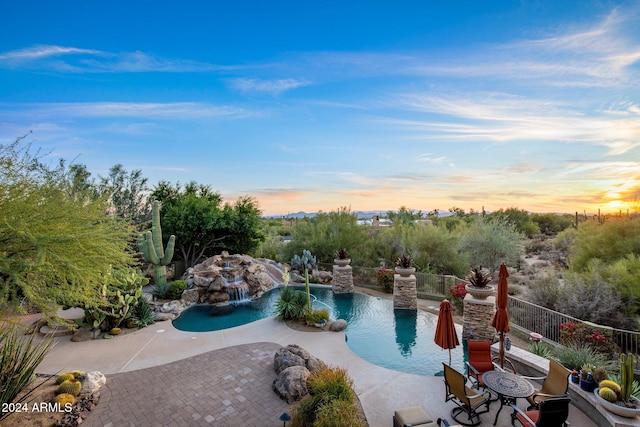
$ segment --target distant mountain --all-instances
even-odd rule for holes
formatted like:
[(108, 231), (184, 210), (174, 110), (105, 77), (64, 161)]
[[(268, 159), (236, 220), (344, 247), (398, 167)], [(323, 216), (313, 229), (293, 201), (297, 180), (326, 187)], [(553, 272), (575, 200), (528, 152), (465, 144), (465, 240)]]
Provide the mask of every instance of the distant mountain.
[[(277, 218), (304, 218), (306, 217), (311, 218), (317, 216), (318, 212), (311, 212), (311, 213), (300, 211), (299, 212), (280, 215), (276, 215), (264, 216), (264, 218), (272, 219)], [(369, 211), (352, 211), (356, 215), (358, 219), (370, 219), (377, 215), (384, 216), (389, 211), (385, 210), (371, 210)], [(439, 211), (439, 217), (447, 217), (453, 215), (453, 213), (446, 211)]]

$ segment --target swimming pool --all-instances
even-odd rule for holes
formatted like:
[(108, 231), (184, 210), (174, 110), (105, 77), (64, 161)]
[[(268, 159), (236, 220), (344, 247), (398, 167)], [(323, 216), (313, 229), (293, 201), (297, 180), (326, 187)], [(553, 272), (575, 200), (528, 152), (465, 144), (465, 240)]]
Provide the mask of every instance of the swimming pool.
[[(360, 357), (376, 365), (403, 372), (425, 375), (434, 375), (442, 371), (442, 362), (448, 362), (448, 351), (441, 349), (433, 341), (438, 316), (417, 310), (394, 310), (392, 301), (357, 293), (334, 294), (330, 288), (312, 287), (312, 293), (315, 297), (314, 308), (329, 308), (332, 319), (345, 319), (348, 323), (346, 334), (347, 345)], [(177, 329), (195, 332), (221, 330), (242, 325), (274, 315), (274, 308), (282, 288), (275, 288), (264, 294), (262, 298), (249, 303), (237, 305), (230, 314), (211, 316), (211, 306), (194, 306), (184, 311), (173, 323)], [(452, 366), (462, 372), (464, 366), (462, 345), (452, 350)], [(461, 336), (461, 328), (457, 325), (459, 337)]]

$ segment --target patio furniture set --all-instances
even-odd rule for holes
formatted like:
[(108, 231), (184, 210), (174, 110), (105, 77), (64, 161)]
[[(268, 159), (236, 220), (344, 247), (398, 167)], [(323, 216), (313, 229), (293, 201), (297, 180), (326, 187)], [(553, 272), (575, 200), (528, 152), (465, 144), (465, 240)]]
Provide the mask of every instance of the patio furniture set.
[[(513, 426), (532, 427), (567, 427), (570, 400), (568, 394), (570, 372), (556, 361), (550, 359), (548, 376), (539, 378), (522, 376), (503, 370), (492, 361), (490, 343), (486, 341), (469, 341), (467, 369), (467, 375), (462, 374), (447, 364), (443, 362), (446, 393), (445, 401), (451, 401), (456, 404), (450, 415), (459, 425), (476, 426), (481, 423), (480, 414), (489, 412), (491, 403), (495, 401), (500, 401), (500, 407), (496, 413), (493, 425), (497, 424), (499, 414), (505, 406), (512, 408), (511, 421)], [(446, 418), (435, 421), (419, 406), (396, 411), (393, 418), (395, 427), (409, 427), (450, 426)], [(516, 406), (517, 399), (527, 399), (528, 406), (525, 412)], [(543, 380), (541, 388), (537, 390), (529, 380)]]

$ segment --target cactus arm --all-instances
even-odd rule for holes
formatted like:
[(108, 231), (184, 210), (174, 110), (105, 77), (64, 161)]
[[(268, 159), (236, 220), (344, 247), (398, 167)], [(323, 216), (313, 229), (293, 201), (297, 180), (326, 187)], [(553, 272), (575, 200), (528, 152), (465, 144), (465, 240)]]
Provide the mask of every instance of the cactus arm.
[(160, 259), (164, 258), (164, 251), (162, 241), (162, 234), (160, 216), (160, 209), (158, 201), (154, 201), (152, 209), (152, 226), (153, 244), (157, 257)]
[(175, 242), (175, 236), (171, 235), (167, 244), (166, 250), (164, 251), (164, 255), (160, 260), (160, 264), (165, 265), (169, 264), (169, 263), (172, 259), (174, 254)]
[(150, 231), (146, 231), (142, 236), (142, 244), (140, 247), (144, 260), (154, 265), (160, 264), (160, 259), (155, 249), (153, 242), (153, 233)]
[(620, 378), (621, 394), (621, 400), (625, 401), (625, 402), (629, 400), (631, 395), (633, 379), (634, 379), (633, 365), (634, 361), (633, 355), (629, 354), (622, 354), (621, 357)]

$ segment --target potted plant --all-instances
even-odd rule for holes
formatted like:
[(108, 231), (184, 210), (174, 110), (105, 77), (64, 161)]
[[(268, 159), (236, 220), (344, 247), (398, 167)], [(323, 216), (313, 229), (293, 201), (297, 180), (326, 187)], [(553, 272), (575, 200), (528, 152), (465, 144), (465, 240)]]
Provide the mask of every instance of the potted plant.
[(395, 261), (396, 265), (395, 271), (402, 277), (408, 277), (415, 273), (416, 269), (412, 265), (413, 261), (411, 257), (404, 254)]
[(580, 374), (578, 370), (574, 369), (571, 372), (571, 379), (572, 383), (579, 384), (580, 380)]
[(586, 363), (582, 366), (580, 376), (581, 374), (580, 381), (580, 388), (588, 392), (593, 392), (597, 384), (594, 379), (593, 373), (596, 369), (594, 365)]
[(612, 380), (604, 380), (599, 383), (599, 387), (595, 391), (595, 395), (600, 405), (609, 411), (617, 415), (630, 418), (640, 415), (640, 400), (632, 394), (634, 379), (634, 369), (633, 371), (634, 357), (630, 354), (622, 354), (621, 357), (619, 383)]
[(495, 291), (494, 287), (488, 285), (492, 279), (487, 273), (483, 272), (481, 266), (480, 269), (476, 268), (471, 270), (471, 274), (469, 280), (470, 283), (465, 286), (466, 291), (474, 297), (478, 299), (485, 299), (489, 296), (494, 295)]
[(344, 248), (340, 248), (339, 250), (335, 252), (335, 254), (334, 263), (340, 267), (344, 267), (350, 264), (350, 260), (348, 251)]

